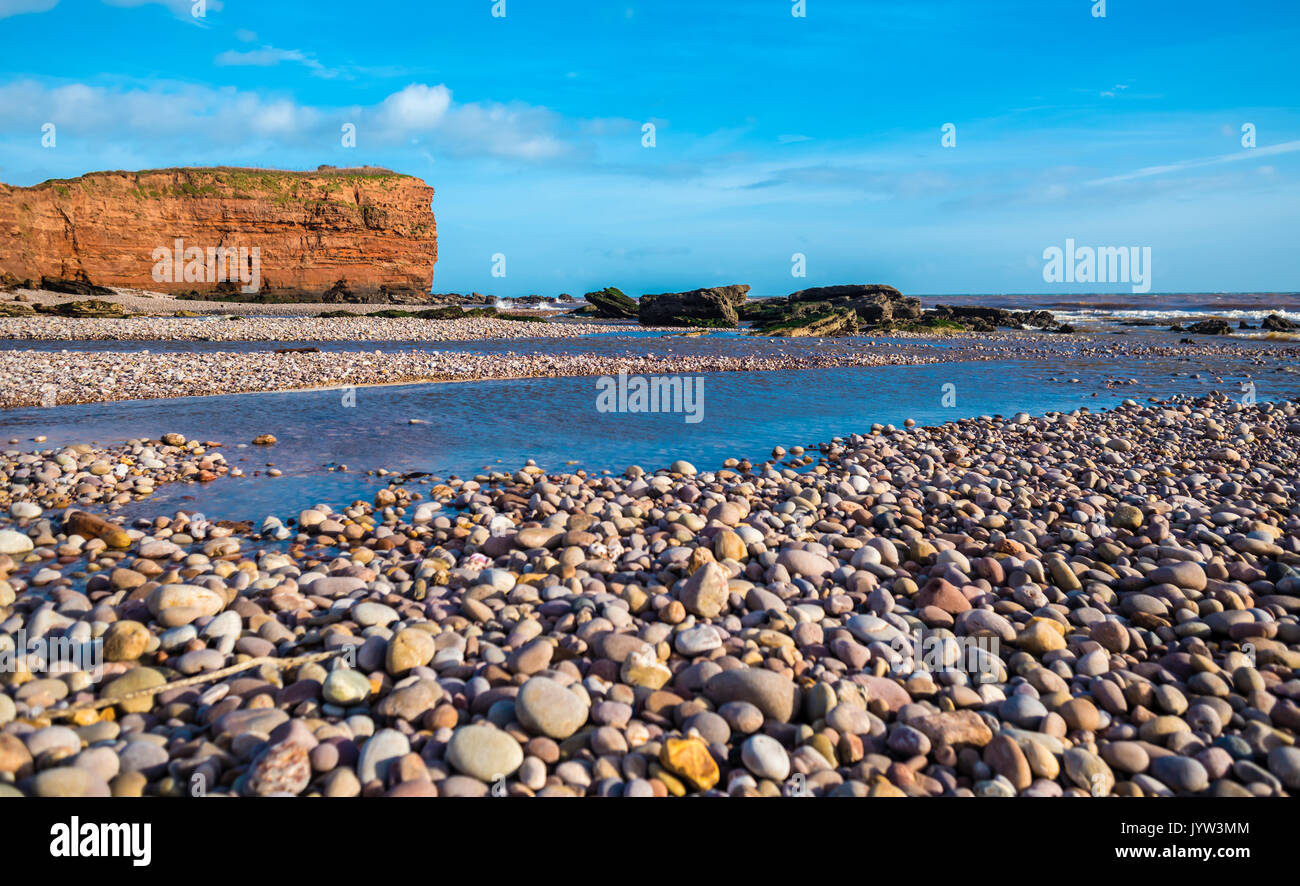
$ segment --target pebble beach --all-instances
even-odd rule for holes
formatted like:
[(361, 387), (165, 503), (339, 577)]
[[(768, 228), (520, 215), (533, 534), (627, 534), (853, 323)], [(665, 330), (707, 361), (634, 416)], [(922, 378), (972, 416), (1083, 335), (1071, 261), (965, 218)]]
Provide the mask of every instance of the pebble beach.
[[(932, 3), (596, 4), (573, 15), (528, 3), (407, 4), (395, 18), (340, 3), (0, 0), (11, 74), (0, 74), (0, 105), (13, 107), (0, 174), (0, 798), (19, 800), (0, 853), (16, 884), (51, 869), (191, 876), (218, 847), (254, 874), (371, 878), (403, 861), (455, 859), (508, 874), (620, 871), (654, 856), (678, 870), (767, 878), (777, 832), (791, 839), (804, 875), (874, 874), (880, 859), (920, 874), (1058, 870), (1174, 876), (1185, 861), (1220, 879), (1295, 866), (1284, 807), (1219, 801), (1300, 797), (1300, 252), (1294, 50), (1300, 4), (1175, 16), (1166, 4)], [(721, 822), (705, 803), (674, 803), (669, 825), (629, 831), (598, 813), (510, 817), (496, 804), (388, 807), (388, 799), (943, 799), (976, 801), (977, 818), (926, 822), (865, 807), (782, 828), (766, 803)], [(290, 798), (356, 799), (394, 814), (357, 817), (338, 804), (258, 804)], [(989, 798), (1075, 801), (984, 810)]]
[[(1207, 338), (1180, 344), (1134, 338), (1039, 334), (915, 335), (878, 339), (865, 336), (848, 339), (768, 339), (734, 334), (683, 337), (680, 330), (643, 329), (634, 337), (626, 325), (561, 322), (516, 322), (486, 318), (451, 320), (389, 319), (244, 318), (239, 322), (185, 319), (79, 319), (43, 317), (0, 319), (0, 408), (428, 382), (630, 374), (686, 374), (724, 372), (793, 371), (824, 368), (914, 365), (1014, 359), (1060, 363), (1103, 358), (1117, 362), (1115, 384), (1125, 383), (1122, 364), (1173, 360), (1242, 361), (1264, 373), (1293, 363), (1294, 347), (1288, 343)], [(112, 341), (148, 343), (128, 350), (87, 349), (87, 344)], [(368, 342), (370, 349), (346, 350), (315, 348), (309, 343)], [(436, 348), (466, 343), (502, 347), (496, 353)], [(202, 350), (202, 344), (246, 344), (241, 350)], [(65, 347), (28, 348), (24, 342), (57, 343)]]
[(48, 317), (0, 318), (0, 339), (39, 341), (243, 341), (255, 342), (394, 341), (449, 342), (488, 339), (566, 338), (603, 333), (626, 332), (627, 325), (570, 321), (541, 323), (513, 321), (486, 317), (447, 320), (371, 317), (247, 317), (234, 314), (214, 318), (132, 317), (117, 319)]
[[(1300, 789), (1300, 498), (1300, 401), (1288, 398), (1294, 347), (1285, 341), (1015, 332), (787, 340), (575, 321), (317, 317), (318, 305), (237, 306), (194, 303), (206, 317), (0, 317), (0, 410), (209, 396), (215, 418), (197, 440), (177, 432), (106, 442), (0, 436), (0, 681), (0, 796), (1286, 796)], [(985, 415), (926, 425), (864, 423), (853, 433), (697, 465), (679, 456), (646, 467), (545, 469), (532, 460), (470, 474), (370, 469), (363, 498), (323, 500), (291, 512), (204, 517), (206, 491), (237, 483), (279, 483), (275, 414), (254, 439), (222, 439), (227, 395), (375, 386), (600, 376), (735, 373), (838, 383), (824, 371), (950, 365), (992, 365), (1060, 367), (1048, 383), (1070, 388), (1085, 373), (1115, 408)], [(1164, 378), (1223, 392), (1118, 400), (1120, 390), (1149, 391)], [(119, 290), (128, 311), (164, 313), (190, 302)], [(180, 489), (195, 507), (148, 507), (158, 492)], [(1234, 390), (1237, 378), (1267, 386), (1261, 403)]]
[(858, 352), (831, 356), (818, 355), (775, 357), (680, 355), (672, 357), (606, 357), (584, 354), (549, 353), (490, 355), (419, 351), (399, 352), (334, 352), (278, 354), (266, 351), (235, 353), (44, 352), (0, 351), (0, 408), (10, 407), (212, 395), (334, 387), (495, 379), (630, 374), (795, 370), (834, 366), (888, 366), (938, 362), (941, 357), (919, 353)]
[[(97, 515), (164, 485), (234, 483), (221, 443), (172, 435), (116, 445), (4, 450), (0, 564), (0, 642), (26, 641), (25, 666), (0, 673), (0, 793), (46, 796), (228, 795), (851, 796), (1285, 796), (1300, 790), (1300, 500), (1300, 407), (1295, 400), (1250, 404), (1220, 394), (1073, 412), (962, 419), (932, 427), (879, 425), (812, 447), (777, 448), (767, 460), (629, 468), (621, 474), (547, 472), (531, 464), (468, 478), (410, 479), (381, 488), (370, 501), (326, 502), (294, 514), (215, 523), (189, 511), (122, 522)], [(103, 652), (96, 670), (57, 660), (57, 640)]]

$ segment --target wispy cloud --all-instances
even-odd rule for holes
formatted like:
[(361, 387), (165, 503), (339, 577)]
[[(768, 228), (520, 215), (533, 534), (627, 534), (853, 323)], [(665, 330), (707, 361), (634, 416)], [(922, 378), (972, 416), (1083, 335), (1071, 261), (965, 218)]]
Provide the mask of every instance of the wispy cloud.
[(692, 251), (689, 247), (681, 246), (666, 247), (602, 248), (589, 247), (584, 251), (609, 259), (633, 261), (640, 261), (649, 258), (658, 258), (690, 255)]
[(1296, 140), (1269, 146), (1254, 148), (1230, 154), (1187, 160), (1169, 164), (1146, 167), (1128, 173), (1095, 179), (1085, 183), (1090, 186), (1098, 186), (1184, 171), (1192, 169), (1256, 159), (1265, 156), (1272, 156), (1300, 151), (1300, 140)]
[(286, 50), (267, 45), (257, 49), (244, 51), (228, 50), (217, 55), (213, 61), (219, 66), (244, 66), (271, 67), (285, 62), (299, 64), (309, 69), (318, 76), (329, 77), (335, 76), (336, 72), (328, 69), (312, 56), (299, 50)]
[(118, 7), (133, 8), (154, 5), (160, 5), (168, 9), (179, 18), (189, 19), (197, 23), (202, 23), (202, 18), (209, 12), (216, 12), (225, 9), (222, 0), (102, 0), (105, 4)]
[(0, 0), (0, 19), (28, 13), (39, 13), (48, 11), (56, 6), (59, 0)]
[[(133, 8), (151, 5), (165, 6), (179, 18), (188, 19), (198, 24), (208, 11), (220, 11), (224, 9), (223, 0), (102, 0), (106, 5), (124, 8)], [(59, 4), (60, 0), (0, 0), (0, 19), (27, 13), (40, 13), (52, 10)], [(196, 10), (202, 13), (196, 15)]]
[(219, 0), (103, 0), (110, 6), (124, 6), (131, 9), (135, 6), (165, 6), (169, 9), (178, 17), (198, 19), (204, 17), (194, 13), (220, 12), (226, 6)]

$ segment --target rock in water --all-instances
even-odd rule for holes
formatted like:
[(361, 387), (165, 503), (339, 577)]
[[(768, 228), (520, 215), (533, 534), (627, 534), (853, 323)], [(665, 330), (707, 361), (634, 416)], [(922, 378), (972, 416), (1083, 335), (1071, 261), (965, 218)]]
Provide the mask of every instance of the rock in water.
[(13, 530), (0, 530), (0, 555), (12, 555), (19, 556), (24, 555), (33, 550), (34, 546), (32, 539), (23, 533)]
[(64, 525), (66, 531), (71, 534), (76, 534), (88, 539), (99, 538), (111, 547), (123, 549), (130, 547), (131, 539), (127, 532), (119, 526), (111, 523), (101, 517), (81, 511), (74, 511), (65, 518)]

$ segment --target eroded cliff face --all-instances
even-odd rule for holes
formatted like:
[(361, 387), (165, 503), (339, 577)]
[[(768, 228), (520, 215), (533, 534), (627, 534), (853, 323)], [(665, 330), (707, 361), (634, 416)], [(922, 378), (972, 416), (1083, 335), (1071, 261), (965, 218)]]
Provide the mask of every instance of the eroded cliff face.
[(252, 291), (254, 282), (261, 294), (321, 294), (345, 279), (347, 289), (359, 293), (389, 290), (430, 291), (437, 252), (435, 222), (431, 207), (433, 189), (419, 179), (376, 168), (338, 169), (324, 167), (312, 173), (223, 167), (91, 173), (76, 179), (50, 181), (28, 188), (0, 185), (0, 272), (39, 282), (41, 277), (87, 279), (95, 284), (173, 292)]

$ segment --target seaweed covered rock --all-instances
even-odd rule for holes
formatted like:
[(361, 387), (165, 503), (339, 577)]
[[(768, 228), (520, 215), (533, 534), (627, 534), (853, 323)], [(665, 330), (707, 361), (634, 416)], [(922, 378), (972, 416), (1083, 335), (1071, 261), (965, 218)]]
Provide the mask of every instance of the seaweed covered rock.
[(791, 334), (787, 331), (813, 323), (822, 323), (826, 317), (844, 311), (852, 312), (856, 318), (851, 330), (846, 323), (840, 321), (844, 335), (861, 327), (874, 327), (897, 320), (918, 320), (923, 313), (919, 299), (904, 296), (895, 288), (879, 284), (848, 284), (800, 290), (782, 298), (770, 299), (744, 305), (740, 313), (741, 319), (752, 320), (760, 334)]
[(37, 305), (36, 310), (41, 313), (74, 318), (98, 317), (107, 318), (121, 318), (126, 316), (123, 307), (119, 304), (96, 299), (63, 302), (56, 305)]
[(756, 334), (773, 337), (826, 337), (855, 334), (860, 328), (856, 312), (849, 310), (836, 310), (824, 313), (802, 314), (787, 321), (772, 323), (761, 328)]
[(977, 306), (937, 305), (934, 309), (926, 312), (925, 316), (945, 320), (955, 321), (975, 331), (990, 331), (996, 327), (1018, 329), (1032, 328), (1054, 330), (1059, 327), (1059, 323), (1050, 312), (1041, 310), (1031, 311), (1016, 311), (995, 307)]
[(587, 315), (608, 319), (629, 319), (638, 317), (638, 305), (636, 301), (626, 295), (616, 287), (607, 287), (602, 290), (585, 293), (584, 298), (588, 304), (590, 310), (584, 311)]

